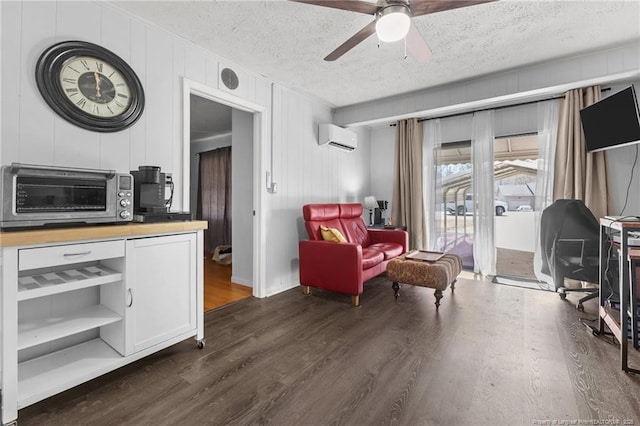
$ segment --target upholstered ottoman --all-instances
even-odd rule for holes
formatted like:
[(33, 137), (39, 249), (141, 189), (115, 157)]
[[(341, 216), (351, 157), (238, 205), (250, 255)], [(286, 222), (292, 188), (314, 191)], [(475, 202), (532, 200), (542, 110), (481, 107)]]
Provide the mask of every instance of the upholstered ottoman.
[(387, 275), (389, 280), (393, 282), (392, 286), (396, 300), (399, 295), (399, 283), (436, 289), (434, 295), (436, 299), (435, 305), (437, 310), (440, 304), (440, 300), (443, 296), (442, 292), (450, 285), (453, 292), (458, 274), (462, 271), (462, 261), (459, 255), (451, 254), (445, 254), (437, 260), (432, 262), (427, 261), (407, 259), (405, 255), (392, 260), (387, 264)]

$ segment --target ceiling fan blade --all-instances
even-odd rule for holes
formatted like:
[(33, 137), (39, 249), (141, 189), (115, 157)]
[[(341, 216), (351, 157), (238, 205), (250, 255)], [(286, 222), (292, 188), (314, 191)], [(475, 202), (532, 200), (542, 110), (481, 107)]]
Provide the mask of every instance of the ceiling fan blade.
[(419, 31), (413, 22), (412, 22), (408, 33), (406, 37), (406, 45), (408, 50), (411, 54), (418, 62), (425, 63), (429, 61), (432, 56), (432, 53), (429, 47)]
[(308, 4), (332, 8), (356, 12), (372, 15), (376, 13), (380, 7), (375, 3), (370, 3), (358, 0), (291, 0), (291, 1)]
[(442, 11), (465, 7), (497, 1), (498, 0), (411, 0), (409, 4), (412, 16), (418, 16), (435, 13)]
[(323, 59), (326, 61), (334, 61), (339, 58), (360, 43), (370, 36), (375, 33), (375, 25), (376, 21), (374, 20), (363, 28), (357, 33), (345, 42)]

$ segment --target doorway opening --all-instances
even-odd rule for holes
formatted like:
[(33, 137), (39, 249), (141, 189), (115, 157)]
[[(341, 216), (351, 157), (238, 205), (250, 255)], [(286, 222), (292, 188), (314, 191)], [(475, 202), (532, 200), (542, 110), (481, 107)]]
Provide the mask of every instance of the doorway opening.
[[(533, 271), (533, 261), (536, 244), (534, 215), (535, 185), (537, 170), (537, 134), (498, 138), (494, 142), (494, 192), (493, 201), (495, 212), (495, 242), (497, 254), (496, 275), (494, 282), (538, 288), (537, 280)], [(436, 152), (439, 187), (436, 209), (436, 226), (438, 250), (451, 252), (462, 256), (464, 269), (473, 270), (474, 203), (472, 199), (472, 179), (471, 144), (469, 140), (455, 143), (444, 144)]]
[[(185, 185), (186, 203), (197, 220), (208, 220), (210, 230), (219, 230), (219, 225), (211, 212), (211, 193), (219, 190), (221, 176), (214, 174), (201, 173), (201, 160), (216, 151), (226, 150), (228, 191), (228, 215), (230, 231), (223, 241), (205, 234), (204, 243), (203, 275), (204, 289), (202, 297), (204, 312), (253, 295), (259, 297), (264, 294), (259, 243), (261, 230), (257, 207), (262, 204), (256, 182), (261, 158), (260, 143), (262, 135), (262, 108), (227, 93), (184, 79), (184, 142), (185, 174), (189, 183)], [(214, 209), (218, 200), (213, 196)], [(215, 250), (222, 247), (222, 253)], [(221, 163), (215, 163), (219, 169)], [(202, 208), (208, 202), (208, 208)]]
[(496, 220), (495, 235), (496, 253), (496, 275), (493, 280), (494, 283), (539, 289), (539, 283), (534, 272), (534, 254), (539, 243), (535, 238), (536, 221), (535, 204), (538, 150), (537, 133), (519, 136), (506, 137), (495, 140), (494, 150), (496, 159), (495, 174), (496, 183), (495, 190), (495, 198), (505, 204), (507, 213), (500, 220)]

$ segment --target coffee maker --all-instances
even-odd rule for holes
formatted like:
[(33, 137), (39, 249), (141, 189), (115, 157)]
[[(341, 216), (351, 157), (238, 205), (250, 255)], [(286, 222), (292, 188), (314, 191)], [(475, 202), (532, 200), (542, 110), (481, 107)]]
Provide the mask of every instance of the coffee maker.
[[(173, 182), (170, 174), (162, 173), (160, 167), (156, 166), (139, 166), (138, 170), (135, 170), (130, 172), (134, 179), (134, 210), (133, 221), (138, 222), (161, 222), (190, 219), (190, 213), (186, 212), (169, 212), (173, 196)], [(167, 200), (165, 193), (167, 187), (169, 188), (170, 194)]]
[(165, 198), (166, 174), (161, 172), (160, 166), (139, 166), (138, 170), (129, 172), (134, 176), (134, 213), (163, 213), (168, 211)]

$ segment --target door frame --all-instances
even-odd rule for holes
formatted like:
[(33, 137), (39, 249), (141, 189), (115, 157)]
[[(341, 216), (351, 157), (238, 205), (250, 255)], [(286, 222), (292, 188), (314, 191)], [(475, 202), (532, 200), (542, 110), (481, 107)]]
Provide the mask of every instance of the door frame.
[(253, 296), (261, 298), (266, 297), (266, 282), (265, 275), (266, 271), (264, 255), (266, 247), (265, 226), (266, 215), (263, 208), (266, 204), (265, 199), (265, 193), (261, 186), (262, 178), (266, 173), (266, 166), (264, 160), (263, 140), (267, 132), (266, 108), (263, 106), (218, 89), (183, 77), (183, 195), (183, 208), (190, 206), (190, 157), (191, 153), (190, 138), (190, 95), (195, 95), (243, 111), (253, 113), (253, 167), (254, 171), (253, 188), (253, 257)]

